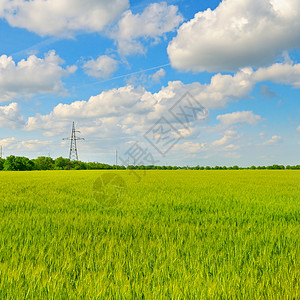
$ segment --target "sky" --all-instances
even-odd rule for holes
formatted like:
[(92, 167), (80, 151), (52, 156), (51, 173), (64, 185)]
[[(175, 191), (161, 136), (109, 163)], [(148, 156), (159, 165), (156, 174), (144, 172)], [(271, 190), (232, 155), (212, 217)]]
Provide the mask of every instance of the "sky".
[(12, 155), (34, 158), (40, 156), (69, 157), (69, 140), (62, 140), (71, 136), (73, 121), (79, 136), (85, 139), (77, 142), (79, 159), (114, 164), (117, 150), (118, 164), (128, 164), (194, 166), (237, 165), (241, 166), (283, 164), (300, 164), (300, 0), (190, 0), (151, 1), (107, 0), (0, 0), (0, 144), (3, 150), (3, 158)]

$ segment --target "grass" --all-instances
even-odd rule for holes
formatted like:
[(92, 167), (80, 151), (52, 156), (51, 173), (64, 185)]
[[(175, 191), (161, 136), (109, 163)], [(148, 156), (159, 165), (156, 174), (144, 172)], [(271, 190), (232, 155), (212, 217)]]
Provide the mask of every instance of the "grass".
[(127, 188), (120, 204), (112, 207), (104, 206), (93, 198), (93, 184), (98, 177), (111, 171), (56, 171), (34, 172), (0, 172), (0, 299), (210, 299), (300, 299), (299, 281), (300, 275), (299, 255), (300, 175), (299, 171), (246, 171), (155, 171), (136, 171), (143, 178), (139, 184), (135, 175), (127, 171), (117, 171), (126, 184)]

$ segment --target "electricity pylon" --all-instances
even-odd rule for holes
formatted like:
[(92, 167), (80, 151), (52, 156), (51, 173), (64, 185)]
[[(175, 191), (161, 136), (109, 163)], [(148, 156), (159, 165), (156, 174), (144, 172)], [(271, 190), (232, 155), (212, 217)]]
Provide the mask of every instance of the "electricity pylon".
[(76, 131), (74, 121), (72, 127), (72, 132), (71, 137), (65, 138), (62, 140), (69, 140), (71, 141), (70, 144), (69, 161), (76, 160), (74, 161), (78, 161), (78, 157), (77, 142), (79, 140), (84, 140), (84, 138), (80, 138), (76, 136), (76, 133), (80, 133), (80, 131)]

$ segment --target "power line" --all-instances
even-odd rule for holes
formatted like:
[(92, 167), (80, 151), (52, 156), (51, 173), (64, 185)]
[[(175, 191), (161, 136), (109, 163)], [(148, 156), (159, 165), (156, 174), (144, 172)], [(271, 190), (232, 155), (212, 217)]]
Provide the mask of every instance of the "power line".
[(65, 138), (62, 140), (70, 140), (70, 148), (69, 157), (69, 161), (76, 160), (74, 161), (78, 161), (78, 156), (77, 141), (80, 140), (84, 140), (84, 138), (80, 138), (76, 136), (76, 133), (80, 133), (80, 131), (76, 131), (75, 128), (75, 123), (73, 122), (72, 128), (72, 132), (71, 137)]
[(118, 158), (117, 160), (118, 156), (118, 151), (116, 149), (116, 171), (118, 168)]

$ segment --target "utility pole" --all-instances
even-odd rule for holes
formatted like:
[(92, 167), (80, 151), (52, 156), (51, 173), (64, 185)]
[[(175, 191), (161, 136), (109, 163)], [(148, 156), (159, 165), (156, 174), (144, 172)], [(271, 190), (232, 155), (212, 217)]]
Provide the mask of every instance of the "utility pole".
[(80, 138), (76, 136), (76, 133), (80, 133), (80, 131), (76, 131), (74, 121), (72, 127), (72, 132), (71, 137), (65, 138), (62, 140), (70, 140), (70, 148), (69, 157), (69, 161), (76, 160), (74, 161), (78, 161), (78, 156), (77, 141), (80, 140), (84, 140), (84, 138)]
[(118, 168), (118, 160), (117, 159), (118, 151), (116, 149), (116, 171)]

